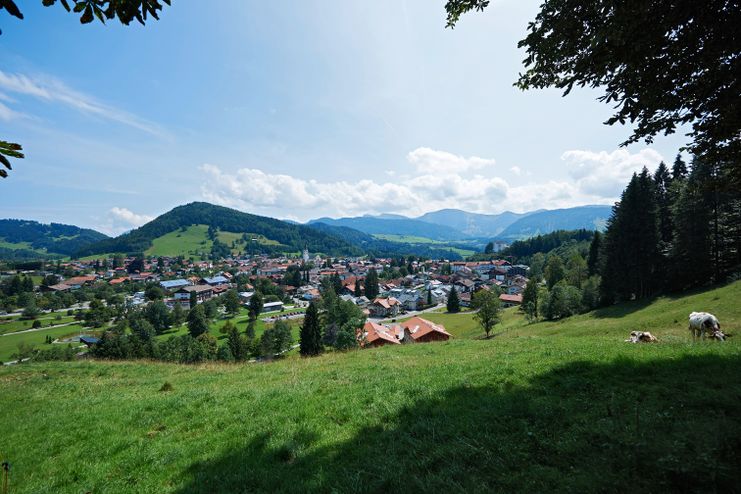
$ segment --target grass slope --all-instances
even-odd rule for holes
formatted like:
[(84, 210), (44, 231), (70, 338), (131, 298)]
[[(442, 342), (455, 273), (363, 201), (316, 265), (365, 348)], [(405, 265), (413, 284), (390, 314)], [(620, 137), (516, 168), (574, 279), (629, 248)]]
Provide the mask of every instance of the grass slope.
[[(506, 313), (505, 334), (485, 341), (460, 337), (447, 343), (388, 347), (310, 359), (291, 358), (268, 365), (206, 365), (194, 367), (148, 363), (45, 363), (0, 369), (1, 418), (6, 425), (2, 453), (13, 465), (11, 484), (16, 492), (393, 492), (469, 492), (473, 491), (570, 492), (736, 491), (741, 483), (741, 337), (722, 344), (689, 342), (683, 320), (673, 319), (695, 309), (715, 310), (731, 333), (741, 324), (737, 306), (739, 283), (705, 293), (613, 309), (608, 313), (581, 316), (558, 324), (524, 324), (513, 310)], [(642, 323), (664, 338), (660, 345), (633, 345), (622, 342), (629, 330)], [(474, 331), (461, 322), (460, 333)], [(167, 381), (173, 390), (159, 391)]]
[[(208, 225), (193, 225), (188, 227), (183, 232), (179, 229), (154, 239), (150, 248), (145, 251), (146, 256), (175, 256), (193, 257), (199, 259), (207, 257), (214, 243), (207, 237)], [(217, 238), (231, 248), (233, 242), (237, 242), (237, 249), (232, 249), (233, 253), (249, 250), (249, 246), (242, 245), (242, 233), (218, 231)], [(255, 238), (259, 245), (279, 246), (279, 243), (260, 235), (252, 235), (251, 238)]]
[[(528, 324), (516, 307), (502, 311), (502, 321), (492, 331), (499, 339), (514, 338), (571, 338), (575, 337), (614, 341), (628, 336), (631, 330), (649, 331), (663, 341), (681, 343), (689, 338), (687, 318), (691, 311), (707, 311), (717, 315), (725, 332), (741, 335), (741, 281), (726, 286), (703, 292), (699, 291), (689, 295), (661, 297), (652, 301), (631, 302), (552, 322), (545, 321)], [(442, 323), (453, 336), (460, 338), (482, 338), (483, 332), (474, 321), (472, 313), (451, 314), (432, 312), (422, 316), (434, 322)]]

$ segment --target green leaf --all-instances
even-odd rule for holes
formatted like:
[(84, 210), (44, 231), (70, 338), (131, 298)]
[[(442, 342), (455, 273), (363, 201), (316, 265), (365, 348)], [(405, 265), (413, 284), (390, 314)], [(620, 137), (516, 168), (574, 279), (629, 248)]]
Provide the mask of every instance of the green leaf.
[(93, 16), (93, 11), (92, 6), (88, 5), (80, 19), (81, 24), (86, 24), (92, 22), (94, 17)]
[(24, 18), (22, 14), (13, 0), (0, 0), (0, 9), (5, 8), (9, 14), (20, 19)]
[(0, 163), (6, 167), (7, 169), (12, 170), (12, 167), (8, 159), (1, 153), (0, 154)]

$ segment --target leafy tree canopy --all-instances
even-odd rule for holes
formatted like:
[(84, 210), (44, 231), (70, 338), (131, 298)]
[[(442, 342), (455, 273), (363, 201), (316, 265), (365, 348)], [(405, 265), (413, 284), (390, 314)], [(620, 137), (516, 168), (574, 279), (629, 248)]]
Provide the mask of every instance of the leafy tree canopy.
[[(615, 113), (605, 124), (628, 123), (634, 125), (633, 133), (622, 145), (644, 140), (650, 144), (655, 135), (674, 133), (679, 125), (692, 125), (690, 150), (698, 154), (731, 161), (738, 175), (738, 161), (732, 158), (741, 155), (741, 118), (741, 82), (738, 75), (741, 70), (741, 39), (738, 35), (738, 27), (741, 23), (741, 3), (737, 0), (709, 0), (701, 2), (694, 0), (545, 0), (534, 21), (529, 23), (527, 36), (517, 45), (526, 50), (525, 69), (515, 85), (522, 89), (555, 87), (563, 90), (565, 96), (575, 86), (605, 89), (600, 101), (615, 105)], [(489, 5), (489, 0), (447, 0), (448, 27), (454, 27), (462, 14), (473, 10), (481, 11)]]
[[(117, 18), (123, 25), (128, 25), (135, 19), (144, 26), (149, 16), (159, 21), (159, 13), (162, 9), (164, 4), (171, 5), (171, 0), (41, 0), (44, 6), (49, 7), (59, 3), (69, 12), (80, 14), (80, 22), (83, 24), (92, 23), (96, 17), (102, 24), (107, 20)], [(5, 168), (10, 171), (12, 167), (8, 157), (23, 159), (24, 155), (20, 144), (0, 140), (0, 178), (6, 178), (8, 174)], [(5, 10), (12, 16), (22, 20), (24, 17), (14, 0), (0, 0), (0, 11)]]

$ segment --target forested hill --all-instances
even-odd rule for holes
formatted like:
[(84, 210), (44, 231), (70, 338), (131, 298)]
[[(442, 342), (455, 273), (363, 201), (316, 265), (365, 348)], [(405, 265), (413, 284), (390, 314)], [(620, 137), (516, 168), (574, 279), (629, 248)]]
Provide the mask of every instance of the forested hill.
[(177, 207), (137, 229), (116, 238), (104, 240), (77, 251), (77, 256), (83, 256), (116, 252), (129, 253), (142, 253), (151, 246), (153, 240), (183, 227), (199, 224), (211, 226), (223, 231), (261, 235), (282, 245), (284, 249), (297, 253), (306, 247), (312, 252), (318, 252), (334, 255), (361, 255), (362, 251), (343, 239), (302, 225), (292, 224), (272, 218), (253, 215), (228, 208), (200, 202), (196, 202)]
[(499, 234), (497, 238), (509, 240), (519, 240), (560, 230), (575, 230), (579, 229), (594, 230), (603, 230), (612, 211), (612, 206), (591, 205), (565, 209), (540, 211), (528, 215), (515, 221)]
[(361, 231), (344, 226), (332, 226), (318, 221), (307, 225), (312, 228), (344, 239), (361, 249), (368, 255), (379, 257), (393, 257), (401, 255), (412, 255), (432, 259), (461, 260), (462, 256), (458, 253), (444, 246), (437, 246), (433, 244), (411, 244), (379, 239)]
[(81, 228), (75, 226), (55, 223), (43, 224), (35, 221), (12, 219), (1, 219), (0, 224), (0, 243), (4, 244), (6, 248), (10, 245), (14, 249), (41, 253), (45, 252), (66, 255), (71, 255), (88, 245), (108, 238), (107, 236), (94, 230)]
[(529, 257), (537, 253), (547, 253), (569, 242), (591, 242), (596, 232), (589, 230), (581, 229), (579, 230), (558, 230), (551, 233), (534, 237), (524, 240), (517, 241), (499, 254), (501, 256), (512, 256), (518, 259)]

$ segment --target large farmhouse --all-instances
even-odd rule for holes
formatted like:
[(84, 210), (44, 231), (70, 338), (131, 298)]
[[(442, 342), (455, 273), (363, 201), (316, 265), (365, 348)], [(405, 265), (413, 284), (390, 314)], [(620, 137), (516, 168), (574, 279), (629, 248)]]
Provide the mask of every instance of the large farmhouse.
[(398, 324), (392, 326), (388, 326), (369, 321), (364, 326), (358, 337), (363, 348), (383, 346), (389, 344), (423, 343), (439, 341), (447, 341), (451, 336), (446, 330), (444, 326), (432, 322), (426, 319), (417, 316)]

